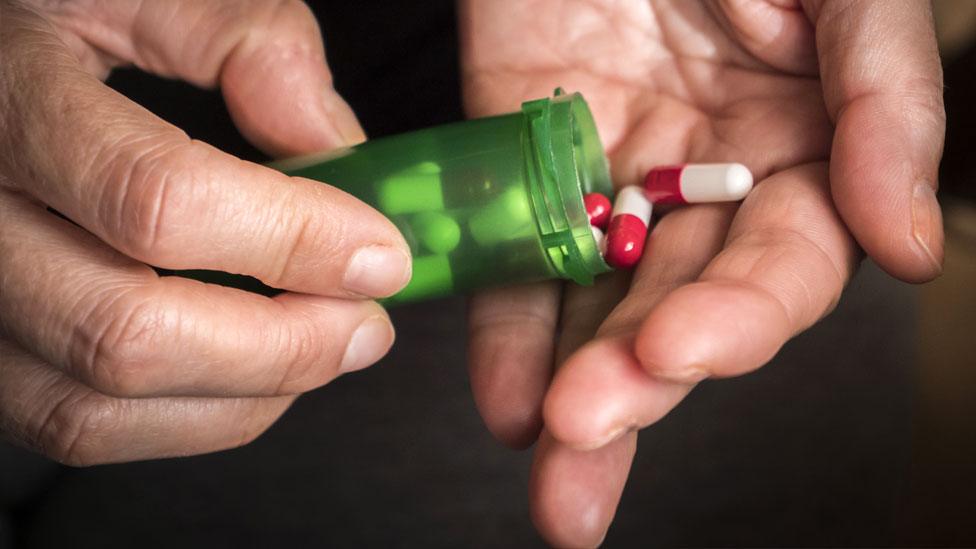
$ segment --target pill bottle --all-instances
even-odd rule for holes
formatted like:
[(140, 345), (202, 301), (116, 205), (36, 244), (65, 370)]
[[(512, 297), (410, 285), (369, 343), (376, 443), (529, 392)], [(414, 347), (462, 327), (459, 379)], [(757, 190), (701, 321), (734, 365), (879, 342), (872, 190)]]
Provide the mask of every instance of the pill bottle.
[(611, 270), (602, 257), (587, 218), (582, 195), (594, 191), (611, 196), (612, 190), (607, 161), (590, 111), (581, 94), (565, 94), (557, 89), (553, 97), (524, 102), (519, 112), (461, 122), (373, 140), (346, 149), (277, 162), (272, 166), (290, 175), (314, 179), (338, 187), (378, 209), (400, 229), (410, 247), (413, 259), (413, 276), (406, 287), (383, 303), (397, 304), (468, 292), (485, 287), (551, 279), (567, 279), (583, 285), (591, 284), (596, 275)]

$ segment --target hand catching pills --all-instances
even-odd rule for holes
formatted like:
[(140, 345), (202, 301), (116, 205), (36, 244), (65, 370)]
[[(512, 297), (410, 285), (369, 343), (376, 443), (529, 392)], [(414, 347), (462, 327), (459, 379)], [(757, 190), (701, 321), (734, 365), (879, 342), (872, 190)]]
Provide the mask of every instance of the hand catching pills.
[[(120, 62), (210, 88), (219, 85), (239, 129), (271, 154), (294, 154), (331, 148), (365, 139), (352, 111), (333, 90), (316, 21), (303, 3), (233, 0), (144, 2), (0, 1), (0, 433), (62, 462), (78, 465), (200, 453), (244, 444), (264, 431), (300, 393), (379, 360), (393, 342), (393, 330), (383, 309), (367, 298), (391, 295), (410, 279), (409, 251), (390, 221), (351, 196), (317, 182), (283, 176), (274, 170), (236, 159), (189, 137), (98, 81)], [(251, 275), (285, 292), (272, 299), (228, 288), (157, 275), (147, 264), (170, 269), (211, 269)], [(47, 211), (50, 206), (75, 224)]]
[[(940, 211), (934, 193), (945, 128), (941, 72), (927, 1), (856, 2), (833, 0), (687, 2), (683, 0), (571, 2), (504, 0), (485, 2), (468, 0), (461, 11), (466, 104), (473, 116), (510, 111), (526, 98), (544, 96), (557, 86), (584, 93), (597, 119), (617, 187), (647, 185), (646, 197), (658, 204), (687, 203), (656, 218), (635, 271), (609, 274), (591, 288), (549, 283), (484, 292), (471, 300), (469, 366), (475, 399), (489, 429), (506, 444), (523, 448), (538, 440), (530, 484), (531, 516), (544, 537), (557, 546), (592, 546), (600, 543), (612, 519), (635, 451), (636, 431), (662, 418), (703, 378), (739, 375), (761, 367), (789, 339), (830, 312), (865, 252), (893, 276), (916, 283), (940, 274), (943, 242)], [(755, 177), (756, 186), (743, 202), (709, 203), (715, 189), (732, 196), (743, 186), (744, 174), (691, 165), (742, 162)], [(627, 202), (626, 210), (642, 221), (644, 207)], [(686, 183), (711, 179), (722, 185), (687, 188)], [(608, 231), (608, 255), (613, 253), (613, 222)]]

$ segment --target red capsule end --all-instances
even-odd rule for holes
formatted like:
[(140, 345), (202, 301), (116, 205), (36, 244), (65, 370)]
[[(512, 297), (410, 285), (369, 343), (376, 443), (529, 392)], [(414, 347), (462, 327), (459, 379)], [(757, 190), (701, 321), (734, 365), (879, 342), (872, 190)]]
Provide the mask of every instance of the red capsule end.
[(617, 269), (631, 269), (636, 266), (642, 256), (648, 230), (640, 218), (630, 214), (621, 214), (614, 217), (607, 232), (605, 259), (608, 264)]
[(647, 199), (656, 204), (683, 204), (687, 203), (682, 194), (680, 186), (681, 176), (684, 165), (675, 165), (656, 167), (650, 170), (645, 178), (643, 186)]
[(612, 208), (611, 201), (605, 195), (598, 193), (588, 193), (583, 197), (586, 210), (590, 224), (602, 230), (606, 230), (609, 221)]

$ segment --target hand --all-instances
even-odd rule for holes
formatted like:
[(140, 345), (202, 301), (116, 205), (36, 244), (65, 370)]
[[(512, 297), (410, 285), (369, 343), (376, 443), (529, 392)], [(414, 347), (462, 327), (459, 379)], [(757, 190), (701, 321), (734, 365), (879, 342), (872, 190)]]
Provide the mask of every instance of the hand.
[[(392, 294), (409, 280), (409, 251), (395, 227), (378, 213), (341, 191), (312, 181), (288, 178), (270, 169), (234, 158), (189, 137), (99, 82), (115, 64), (131, 63), (163, 77), (178, 77), (204, 87), (220, 86), (235, 122), (247, 137), (273, 154), (294, 154), (333, 147), (365, 138), (352, 112), (332, 88), (316, 21), (303, 3), (293, 1), (25, 2), (1, 0), (0, 9), (0, 432), (61, 462), (78, 465), (200, 453), (246, 444), (266, 429), (299, 394), (379, 359), (393, 342), (393, 330), (383, 309), (365, 298)], [(170, 269), (211, 269), (251, 275), (286, 292), (272, 299), (177, 277), (159, 277), (147, 264)], [(47, 211), (47, 206), (69, 218), (73, 224)]]
[(470, 368), (475, 399), (490, 430), (509, 446), (526, 447), (539, 437), (529, 488), (533, 519), (544, 536), (555, 545), (598, 545), (611, 521), (633, 457), (637, 429), (648, 426), (670, 411), (701, 379), (745, 374), (770, 360), (786, 341), (831, 311), (860, 260), (861, 248), (892, 275), (916, 283), (940, 274), (943, 249), (941, 218), (934, 192), (945, 124), (941, 95), (942, 80), (929, 7), (925, 1), (856, 2), (844, 1), (575, 1), (468, 1), (462, 9), (466, 106), (476, 115), (515, 110), (523, 99), (547, 96), (555, 86), (583, 92), (596, 116), (617, 185), (636, 184), (651, 166), (670, 163), (738, 161), (749, 165), (760, 183), (742, 204), (709, 204), (679, 208), (662, 217), (650, 235), (644, 259), (634, 274), (614, 273), (587, 289), (550, 283), (487, 292), (473, 298), (470, 311)]

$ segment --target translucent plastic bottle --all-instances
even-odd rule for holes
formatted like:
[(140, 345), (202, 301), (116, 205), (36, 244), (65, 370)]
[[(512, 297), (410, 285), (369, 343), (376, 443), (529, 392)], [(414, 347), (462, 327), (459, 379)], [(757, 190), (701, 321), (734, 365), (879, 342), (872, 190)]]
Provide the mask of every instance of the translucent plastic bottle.
[(384, 302), (391, 304), (434, 298), (490, 286), (560, 278), (586, 285), (597, 275), (610, 270), (601, 255), (589, 226), (582, 195), (597, 191), (610, 196), (612, 189), (606, 159), (590, 110), (580, 94), (564, 95), (557, 89), (555, 97), (525, 102), (518, 113), (466, 121), (374, 140), (339, 151), (278, 162), (273, 166), (289, 174), (315, 179), (333, 185), (361, 199), (389, 217), (406, 237), (413, 256), (413, 275), (407, 287)]

